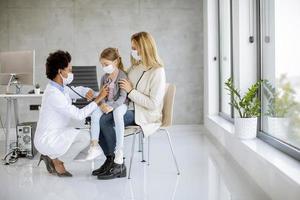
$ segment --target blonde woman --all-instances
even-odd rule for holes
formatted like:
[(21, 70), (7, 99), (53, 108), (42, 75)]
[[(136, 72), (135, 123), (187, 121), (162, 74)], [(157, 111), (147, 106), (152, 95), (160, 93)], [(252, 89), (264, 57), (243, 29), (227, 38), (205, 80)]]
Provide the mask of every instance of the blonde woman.
[[(163, 100), (166, 83), (165, 71), (161, 60), (158, 55), (155, 40), (148, 32), (139, 32), (131, 36), (131, 66), (128, 71), (128, 79), (119, 80), (120, 88), (125, 90), (128, 94), (128, 97), (131, 102), (129, 103), (128, 110), (124, 116), (124, 120), (125, 126), (137, 124), (142, 128), (143, 132), (146, 137), (156, 132), (160, 127), (162, 120), (162, 114)], [(111, 113), (103, 115), (100, 120), (101, 128), (99, 138), (100, 144), (105, 153), (107, 159), (103, 165), (98, 169), (93, 171), (93, 175), (97, 175), (99, 179), (113, 179), (122, 175), (126, 174), (126, 168), (124, 163), (118, 164), (113, 160), (116, 159), (113, 151), (115, 147), (115, 134), (113, 117)], [(118, 161), (121, 158), (117, 158)]]

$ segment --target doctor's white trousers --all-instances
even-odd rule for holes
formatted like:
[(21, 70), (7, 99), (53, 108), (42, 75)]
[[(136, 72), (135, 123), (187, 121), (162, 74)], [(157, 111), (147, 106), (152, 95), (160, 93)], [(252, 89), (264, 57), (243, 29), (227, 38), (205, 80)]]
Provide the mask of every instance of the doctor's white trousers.
[(81, 130), (75, 138), (75, 139), (66, 153), (59, 157), (58, 159), (64, 162), (68, 162), (74, 160), (75, 157), (83, 150), (89, 145), (90, 141), (90, 135), (89, 131), (85, 130)]

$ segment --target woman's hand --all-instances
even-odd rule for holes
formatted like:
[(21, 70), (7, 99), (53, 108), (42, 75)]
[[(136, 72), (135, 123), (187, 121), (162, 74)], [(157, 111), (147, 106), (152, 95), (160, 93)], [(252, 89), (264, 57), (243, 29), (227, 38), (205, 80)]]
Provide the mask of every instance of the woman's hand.
[(107, 96), (109, 91), (107, 90), (109, 90), (107, 85), (104, 85), (99, 94), (94, 101), (98, 104)]
[(119, 83), (121, 89), (123, 89), (128, 93), (133, 90), (133, 88), (132, 84), (129, 80), (125, 79), (121, 79), (118, 83)]
[(91, 88), (86, 94), (85, 96), (88, 101), (92, 101), (94, 97), (94, 92)]

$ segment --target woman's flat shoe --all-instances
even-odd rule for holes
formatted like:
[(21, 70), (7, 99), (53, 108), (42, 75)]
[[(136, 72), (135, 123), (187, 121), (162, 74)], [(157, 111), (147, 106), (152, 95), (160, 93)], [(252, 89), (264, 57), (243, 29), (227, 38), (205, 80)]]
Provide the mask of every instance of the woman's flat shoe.
[(48, 172), (52, 174), (53, 173), (55, 172), (55, 169), (52, 161), (49, 157), (45, 155), (41, 155), (40, 158), (39, 163), (38, 161), (38, 166), (39, 166), (42, 160), (43, 160), (46, 166)]
[(97, 176), (98, 179), (101, 180), (107, 180), (117, 178), (121, 178), (126, 177), (127, 173), (126, 167), (124, 163), (122, 164), (113, 163), (112, 167), (105, 173)]
[(107, 158), (104, 163), (101, 167), (93, 171), (92, 174), (94, 176), (98, 176), (103, 174), (106, 173), (108, 169), (110, 169), (114, 162), (114, 158), (115, 158), (114, 154), (112, 155), (108, 155)]

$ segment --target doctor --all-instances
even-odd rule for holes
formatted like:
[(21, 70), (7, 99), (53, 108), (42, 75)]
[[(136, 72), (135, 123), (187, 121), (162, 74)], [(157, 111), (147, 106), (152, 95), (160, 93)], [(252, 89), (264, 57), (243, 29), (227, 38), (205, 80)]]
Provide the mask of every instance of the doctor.
[[(81, 98), (68, 87), (65, 86), (72, 82), (73, 78), (71, 62), (71, 55), (67, 52), (61, 51), (57, 51), (50, 54), (46, 62), (46, 73), (47, 77), (50, 81), (45, 90), (42, 100), (40, 114), (34, 139), (35, 148), (41, 153), (39, 164), (43, 160), (49, 173), (57, 175), (61, 177), (69, 177), (73, 175), (67, 171), (64, 166), (64, 162), (75, 158), (84, 148), (88, 146), (90, 139), (89, 131), (78, 130), (70, 126), (69, 123), (71, 119), (82, 120), (91, 114), (95, 110), (96, 110), (100, 101), (106, 97), (108, 92), (106, 87), (103, 88), (95, 100), (80, 110), (72, 104), (72, 99)], [(93, 90), (83, 87), (75, 87), (76, 92), (90, 100), (92, 100), (94, 96)]]

